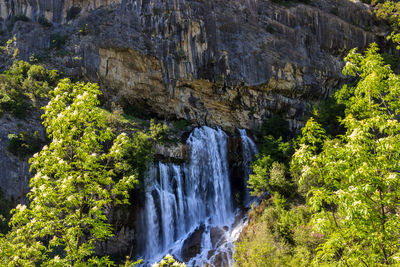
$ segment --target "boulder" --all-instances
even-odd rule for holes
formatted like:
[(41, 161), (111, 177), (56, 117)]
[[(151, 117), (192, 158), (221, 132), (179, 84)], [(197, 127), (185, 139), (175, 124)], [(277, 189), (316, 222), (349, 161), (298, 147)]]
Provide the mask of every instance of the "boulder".
[(182, 260), (186, 262), (187, 262), (192, 258), (201, 252), (201, 246), (202, 236), (205, 230), (205, 229), (204, 225), (201, 225), (193, 231), (193, 232), (184, 242), (182, 246), (181, 252)]
[(225, 235), (226, 231), (218, 227), (212, 227), (210, 230), (210, 235), (211, 239), (212, 247), (215, 248), (225, 242), (226, 242), (226, 238)]

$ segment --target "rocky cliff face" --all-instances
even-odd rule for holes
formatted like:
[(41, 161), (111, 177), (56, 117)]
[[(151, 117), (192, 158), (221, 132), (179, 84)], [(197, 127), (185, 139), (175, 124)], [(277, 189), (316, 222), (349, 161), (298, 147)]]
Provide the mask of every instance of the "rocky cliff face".
[[(364, 48), (369, 42), (380, 40), (373, 32), (373, 19), (366, 5), (345, 0), (313, 0), (310, 5), (291, 3), (282, 5), (266, 0), (229, 1), (181, 0), (105, 0), (101, 1), (89, 0), (39, 1), (11, 0), (0, 2), (0, 7), (4, 30), (10, 29), (17, 35), (21, 56), (26, 58), (51, 46), (50, 35), (57, 32), (68, 37), (63, 53), (53, 53), (50, 61), (68, 74), (82, 74), (91, 80), (101, 82), (108, 100), (127, 105), (134, 105), (157, 114), (161, 117), (183, 118), (199, 124), (219, 125), (231, 131), (234, 127), (256, 129), (273, 113), (280, 113), (290, 122), (293, 128), (299, 127), (308, 103), (326, 96), (341, 83), (342, 55), (352, 47)], [(30, 18), (31, 22), (16, 21), (11, 29), (11, 18), (22, 14)], [(49, 28), (44, 28), (35, 22), (46, 18), (54, 24)]]
[(122, 0), (46, 0), (16, 0), (14, 1), (4, 0), (0, 2), (0, 16), (5, 19), (14, 16), (23, 15), (35, 20), (37, 20), (41, 17), (45, 18), (50, 21), (57, 24), (66, 23), (75, 18), (76, 15), (81, 14), (86, 14), (86, 13), (103, 6), (109, 6), (122, 3)]
[(25, 196), (29, 189), (29, 183), (30, 177), (28, 159), (26, 158), (20, 158), (8, 151), (7, 147), (9, 142), (8, 135), (11, 134), (15, 134), (24, 131), (32, 132), (37, 131), (43, 140), (46, 132), (40, 123), (40, 113), (34, 112), (33, 114), (24, 119), (17, 119), (8, 115), (3, 115), (0, 119), (0, 188), (4, 193), (5, 198), (13, 200), (17, 202), (25, 202), (26, 200)]

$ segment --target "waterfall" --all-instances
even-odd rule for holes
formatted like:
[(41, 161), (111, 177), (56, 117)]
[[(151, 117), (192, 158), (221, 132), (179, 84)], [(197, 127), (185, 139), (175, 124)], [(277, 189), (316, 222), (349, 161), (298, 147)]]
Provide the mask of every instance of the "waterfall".
[(156, 258), (170, 247), (175, 241), (183, 236), (186, 232), (184, 191), (182, 192), (183, 187), (182, 170), (180, 166), (172, 164), (165, 164), (160, 162), (156, 165), (150, 167), (149, 173), (146, 179), (146, 186), (148, 186), (145, 196), (145, 206), (141, 213), (142, 217), (142, 223), (139, 227), (143, 236), (141, 243), (144, 258), (149, 259)]
[(187, 180), (185, 188), (185, 192), (188, 199), (189, 225), (198, 224), (208, 218), (210, 223), (216, 225), (223, 225), (233, 218), (233, 212), (229, 176), (229, 171), (227, 157), (227, 136), (221, 129), (215, 130), (208, 127), (196, 128), (189, 137), (187, 143), (190, 150), (190, 161), (185, 170), (185, 176)]
[[(228, 137), (223, 130), (204, 126), (194, 130), (187, 139), (188, 162), (181, 165), (159, 162), (150, 167), (145, 182), (145, 203), (138, 217), (139, 224), (138, 228), (140, 254), (145, 260), (145, 266), (159, 260), (167, 253), (187, 262), (189, 266), (202, 266), (207, 263), (214, 267), (213, 262), (218, 252), (220, 262), (218, 266), (232, 266), (233, 245), (238, 236), (239, 228), (243, 225), (242, 221), (243, 216), (238, 217), (240, 212), (234, 207), (231, 190), (228, 161)], [(240, 131), (245, 162), (247, 168), (256, 149), (254, 144), (245, 132)], [(195, 240), (199, 239), (197, 250), (194, 255), (187, 255), (188, 251), (185, 247), (191, 239)]]
[(238, 129), (241, 138), (242, 148), (243, 165), (244, 171), (244, 183), (245, 193), (244, 202), (245, 206), (249, 206), (249, 205), (251, 201), (249, 190), (247, 187), (248, 178), (252, 171), (251, 170), (251, 163), (254, 159), (254, 155), (258, 153), (258, 150), (255, 144), (252, 139), (248, 136), (245, 129)]

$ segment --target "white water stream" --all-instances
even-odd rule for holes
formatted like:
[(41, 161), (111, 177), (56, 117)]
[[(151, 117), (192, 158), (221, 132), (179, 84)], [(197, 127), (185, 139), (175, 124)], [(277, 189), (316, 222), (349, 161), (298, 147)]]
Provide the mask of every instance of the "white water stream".
[(249, 208), (252, 198), (250, 196), (249, 189), (247, 188), (247, 184), (249, 176), (251, 173), (251, 162), (253, 161), (254, 157), (258, 152), (258, 150), (255, 144), (252, 140), (247, 134), (245, 129), (238, 129), (240, 134), (241, 139), (242, 147), (244, 174), (244, 188), (245, 192), (244, 205)]
[[(228, 136), (220, 129), (216, 130), (206, 126), (194, 129), (187, 141), (187, 146), (189, 150), (189, 162), (181, 166), (176, 164), (160, 162), (150, 168), (146, 182), (145, 205), (140, 217), (139, 235), (142, 235), (142, 248), (141, 255), (145, 260), (145, 266), (160, 260), (167, 252), (180, 260), (185, 258), (182, 248), (186, 240), (197, 231), (199, 242), (199, 253), (195, 255), (187, 262), (188, 266), (203, 266), (207, 263), (215, 267), (231, 266), (234, 244), (246, 222), (245, 216), (241, 215), (239, 210), (234, 208), (229, 175), (228, 157)], [(250, 173), (249, 164), (257, 150), (255, 144), (246, 134), (245, 130), (240, 130), (245, 170), (245, 177)]]

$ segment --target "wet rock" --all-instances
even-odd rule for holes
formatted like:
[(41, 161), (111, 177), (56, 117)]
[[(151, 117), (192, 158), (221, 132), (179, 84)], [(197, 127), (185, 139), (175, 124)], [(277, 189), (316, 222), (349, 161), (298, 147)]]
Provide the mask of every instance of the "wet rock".
[(226, 232), (222, 229), (218, 227), (212, 227), (210, 230), (210, 234), (212, 246), (214, 248), (220, 245), (225, 242), (226, 242), (225, 234)]
[(207, 259), (209, 259), (214, 255), (216, 250), (214, 249), (210, 249), (212, 250), (209, 250), (207, 255)]
[(212, 260), (213, 260), (213, 264), (214, 266), (223, 267), (230, 267), (231, 265), (230, 263), (232, 256), (230, 253), (226, 252), (220, 252), (214, 256)]
[(204, 225), (201, 225), (201, 226), (194, 230), (194, 231), (184, 242), (181, 251), (182, 260), (186, 262), (187, 262), (192, 258), (201, 252), (201, 246), (202, 236), (205, 229)]

